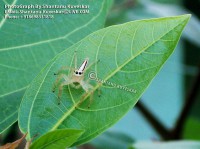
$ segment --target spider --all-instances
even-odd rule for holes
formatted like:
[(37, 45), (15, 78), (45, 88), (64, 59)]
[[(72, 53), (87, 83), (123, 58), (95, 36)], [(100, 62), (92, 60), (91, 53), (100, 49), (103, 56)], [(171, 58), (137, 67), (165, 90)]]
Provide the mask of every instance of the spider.
[[(81, 86), (85, 92), (88, 93), (89, 93), (90, 89), (91, 89), (95, 88), (90, 84), (89, 85), (89, 80), (85, 81), (84, 78), (84, 72), (86, 69), (89, 60), (90, 59), (86, 58), (78, 69), (77, 68), (77, 58), (76, 53), (75, 51), (74, 58), (73, 57), (74, 61), (75, 68), (71, 68), (67, 66), (61, 67), (61, 68), (58, 72), (58, 73), (54, 73), (54, 75), (58, 75), (58, 76), (53, 86), (53, 90), (52, 90), (54, 93), (56, 88), (59, 84), (58, 99), (58, 105), (60, 104), (62, 92), (63, 91), (63, 87), (69, 85), (73, 87), (74, 88), (79, 89)], [(93, 96), (93, 92), (91, 92), (90, 98), (90, 102), (88, 106), (89, 109)], [(60, 72), (64, 70), (69, 70), (69, 74), (68, 75), (64, 73), (60, 73)], [(59, 85), (60, 80), (61, 80), (64, 79), (64, 81)], [(88, 94), (84, 94), (82, 98), (83, 99)], [(96, 62), (92, 64), (91, 63), (90, 68), (93, 64), (97, 63)], [(100, 98), (100, 92), (98, 92), (99, 96)], [(96, 61), (99, 62), (100, 60)]]

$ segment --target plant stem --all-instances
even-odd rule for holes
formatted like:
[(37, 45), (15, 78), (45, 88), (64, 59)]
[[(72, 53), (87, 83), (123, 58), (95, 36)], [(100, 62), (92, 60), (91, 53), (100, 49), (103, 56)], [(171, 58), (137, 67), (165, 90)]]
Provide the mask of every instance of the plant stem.
[(139, 101), (136, 105), (136, 106), (143, 116), (149, 121), (152, 126), (164, 140), (169, 140), (170, 138), (169, 130), (166, 128), (165, 127), (150, 111), (140, 102)]
[(195, 80), (194, 79), (194, 83), (190, 90), (190, 91), (187, 96), (185, 100), (185, 103), (181, 113), (178, 119), (174, 128), (171, 133), (172, 133), (174, 138), (171, 139), (181, 139), (182, 134), (184, 125), (185, 125), (186, 119), (187, 119), (192, 108), (196, 100), (197, 100), (198, 92), (200, 88), (200, 68), (199, 66), (199, 71), (197, 76)]
[(197, 100), (198, 92), (200, 88), (200, 68), (199, 66), (199, 71), (197, 76), (195, 80), (194, 81), (194, 85), (192, 86), (190, 91), (187, 97), (186, 98), (184, 106), (180, 115), (173, 130), (168, 130), (153, 114), (140, 102), (137, 103), (136, 106), (138, 109), (142, 114), (149, 122), (152, 126), (164, 140), (176, 140), (181, 139), (182, 134), (184, 125), (195, 102)]

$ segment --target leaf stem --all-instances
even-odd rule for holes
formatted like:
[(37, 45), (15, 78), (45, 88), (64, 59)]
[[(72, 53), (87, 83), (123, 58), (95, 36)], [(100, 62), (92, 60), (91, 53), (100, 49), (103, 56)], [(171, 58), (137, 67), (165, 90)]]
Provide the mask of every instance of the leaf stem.
[(174, 138), (171, 139), (181, 139), (182, 134), (183, 132), (183, 128), (185, 124), (186, 120), (188, 117), (194, 104), (197, 99), (198, 93), (200, 92), (198, 92), (200, 88), (200, 67), (199, 65), (199, 70), (197, 75), (194, 81), (194, 83), (191, 88), (187, 96), (186, 97), (184, 106), (180, 115), (178, 119), (174, 128), (171, 133), (172, 133)]
[(164, 140), (168, 140), (170, 137), (169, 131), (155, 116), (150, 112), (145, 105), (140, 102), (142, 101), (139, 101), (136, 105), (136, 106), (141, 113), (149, 122), (152, 126)]

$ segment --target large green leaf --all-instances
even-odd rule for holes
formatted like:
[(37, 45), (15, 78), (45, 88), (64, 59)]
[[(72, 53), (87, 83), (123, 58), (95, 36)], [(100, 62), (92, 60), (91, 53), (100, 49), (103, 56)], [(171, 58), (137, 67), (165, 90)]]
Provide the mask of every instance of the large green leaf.
[(34, 4), (63, 5), (70, 4), (74, 5), (79, 4), (85, 4), (90, 6), (90, 14), (76, 14), (72, 15), (54, 14), (55, 18), (50, 20), (46, 19), (4, 19), (4, 5), (6, 1), (0, 1), (0, 38), (0, 85), (1, 83), (0, 90), (0, 133), (17, 120), (18, 110), (21, 99), (25, 90), (36, 75), (46, 64), (51, 59), (57, 54), (78, 41), (87, 35), (103, 27), (107, 12), (113, 0), (99, 0), (94, 2), (90, 0), (78, 1), (80, 0), (64, 0), (60, 1), (56, 0), (49, 0), (44, 2), (43, 0), (34, 0), (30, 1), (22, 0), (15, 0), (11, 3), (16, 5), (23, 4)]
[(175, 141), (173, 142), (153, 142), (155, 143), (151, 142), (139, 142), (134, 144), (132, 148), (129, 149), (199, 149), (200, 147), (200, 142), (194, 141)]
[(83, 130), (69, 129), (59, 129), (61, 130), (56, 130), (48, 133), (44, 135), (41, 137), (30, 146), (30, 149), (66, 149), (66, 147), (70, 147), (82, 134), (84, 132)]
[[(115, 123), (132, 108), (142, 94), (168, 58), (172, 53), (177, 44), (181, 34), (191, 15), (184, 15), (182, 16), (146, 20), (131, 22), (106, 28), (93, 33), (58, 55), (53, 59), (49, 63), (33, 81), (25, 94), (20, 107), (19, 120), (20, 129), (24, 132), (28, 132), (30, 138), (38, 133), (41, 134), (57, 129), (68, 128), (82, 129), (86, 132), (77, 140), (76, 145), (83, 143), (93, 138)], [(52, 88), (57, 76), (53, 75), (63, 66), (73, 67), (73, 62), (74, 52), (76, 50), (79, 66), (85, 58), (89, 58), (89, 64), (96, 62), (96, 64), (88, 67), (85, 73), (85, 80), (88, 80), (88, 73), (95, 72), (98, 78), (108, 82), (102, 85), (93, 80), (89, 82), (95, 87), (85, 97), (83, 102), (80, 101), (85, 93), (82, 89), (78, 89), (68, 86), (65, 87), (61, 98), (61, 104), (58, 105), (57, 97), (58, 89), (53, 94)], [(88, 108), (89, 97), (94, 90), (93, 101), (89, 110)], [(125, 90), (125, 86), (129, 89), (133, 89), (135, 92), (129, 92)], [(99, 87), (101, 92), (101, 97), (97, 96)], [(117, 85), (122, 85), (121, 87)]]

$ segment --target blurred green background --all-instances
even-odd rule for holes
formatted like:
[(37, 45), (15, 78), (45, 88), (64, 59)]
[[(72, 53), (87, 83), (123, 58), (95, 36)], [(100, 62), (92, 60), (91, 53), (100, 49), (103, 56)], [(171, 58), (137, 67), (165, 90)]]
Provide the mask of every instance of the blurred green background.
[[(161, 17), (172, 16), (184, 14), (192, 14), (192, 16), (175, 51), (158, 75), (156, 77), (139, 102), (132, 110), (115, 125), (104, 133), (85, 145), (76, 148), (85, 149), (126, 149), (134, 143), (140, 141), (191, 140), (200, 140), (200, 88), (198, 84), (200, 84), (200, 0), (115, 0), (112, 8), (107, 18), (106, 26), (114, 25), (136, 20)], [(0, 137), (0, 142), (2, 144), (16, 140), (18, 130), (17, 128), (17, 124), (15, 124)], [(175, 136), (176, 132), (172, 132), (181, 116), (182, 120), (179, 125), (182, 130), (178, 132), (179, 136)], [(163, 137), (166, 131), (172, 134), (167, 138)], [(160, 125), (165, 129), (163, 131), (159, 129)]]

